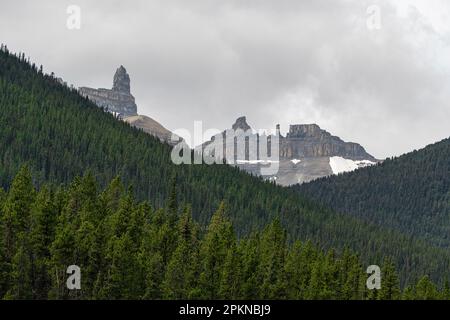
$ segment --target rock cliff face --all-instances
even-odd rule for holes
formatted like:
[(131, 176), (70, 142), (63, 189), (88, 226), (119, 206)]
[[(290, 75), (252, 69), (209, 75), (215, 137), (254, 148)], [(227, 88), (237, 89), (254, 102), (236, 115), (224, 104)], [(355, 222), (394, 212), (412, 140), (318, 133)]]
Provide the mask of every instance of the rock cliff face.
[(129, 75), (126, 71), (126, 69), (122, 66), (120, 66), (116, 71), (116, 72), (113, 79), (113, 86), (112, 90), (116, 92), (121, 92), (130, 94), (130, 79)]
[(340, 156), (347, 159), (358, 160), (370, 160), (375, 161), (376, 159), (365, 151), (363, 147), (356, 143), (342, 141), (340, 138), (332, 135), (315, 124), (302, 124), (298, 125), (291, 125), (290, 129), (285, 138), (283, 136), (280, 140), (280, 157), (288, 159), (298, 158), (319, 157), (325, 157)]
[(79, 90), (80, 94), (86, 96), (100, 107), (107, 109), (108, 111), (119, 115), (125, 117), (137, 115), (137, 107), (133, 96), (130, 91), (130, 78), (124, 67), (120, 66), (115, 73), (113, 81), (113, 87), (111, 90), (102, 88), (96, 89), (85, 87), (80, 87)]
[[(315, 124), (298, 124), (290, 126), (289, 131), (285, 137), (279, 134), (279, 125), (276, 131), (279, 136), (279, 156), (277, 160), (279, 171), (274, 175), (266, 177), (283, 186), (307, 182), (322, 177), (347, 171), (351, 171), (361, 167), (375, 164), (379, 161), (371, 155), (359, 144), (350, 142), (345, 142), (338, 137), (332, 135)], [(234, 165), (253, 174), (260, 175), (262, 167), (266, 166), (267, 162), (260, 160), (259, 148), (253, 151), (248, 148), (248, 141), (251, 137), (256, 141), (260, 142), (260, 136), (251, 132), (251, 128), (247, 123), (245, 117), (239, 117), (232, 126), (233, 130), (242, 129), (245, 133), (245, 155), (236, 154), (236, 140), (223, 142), (223, 154), (229, 151), (234, 152)], [(209, 141), (203, 144), (205, 148), (216, 141), (214, 137)], [(271, 136), (267, 140), (269, 144), (268, 148), (270, 151)], [(225, 139), (225, 130), (221, 135)], [(270, 161), (275, 161), (272, 156)]]

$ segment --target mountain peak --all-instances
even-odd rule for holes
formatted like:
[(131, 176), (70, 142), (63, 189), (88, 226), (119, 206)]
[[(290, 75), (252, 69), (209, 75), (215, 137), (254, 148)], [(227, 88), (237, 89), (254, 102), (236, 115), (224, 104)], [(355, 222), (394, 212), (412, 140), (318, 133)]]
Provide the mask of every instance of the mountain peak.
[(317, 124), (297, 124), (293, 125), (290, 125), (288, 134), (282, 141), (280, 148), (280, 156), (285, 158), (292, 159), (327, 157), (332, 157), (336, 156), (354, 160), (368, 160), (373, 162), (377, 161), (372, 155), (368, 154), (364, 148), (357, 143), (350, 142), (346, 142), (337, 136), (334, 136), (325, 130), (321, 129)]
[(246, 121), (246, 117), (244, 116), (240, 116), (242, 117), (237, 118), (235, 122), (232, 126), (232, 129), (235, 130), (242, 129), (240, 130), (246, 131), (251, 129), (251, 128)]
[(323, 130), (316, 124), (296, 124), (294, 125), (290, 125), (288, 136), (291, 137), (305, 138), (306, 137), (318, 137), (323, 135), (327, 136), (331, 135), (329, 133), (324, 130)]
[(137, 114), (137, 106), (133, 97), (130, 92), (130, 77), (123, 65), (121, 65), (114, 74), (113, 85), (112, 89), (108, 89), (100, 88), (96, 89), (87, 87), (80, 87), (79, 92), (82, 96), (86, 96), (92, 101), (100, 107), (104, 108), (110, 112), (117, 113), (124, 117), (135, 115)]
[(116, 71), (114, 77), (112, 90), (115, 91), (130, 93), (130, 78), (126, 70), (123, 66), (124, 65), (120, 65), (120, 66)]

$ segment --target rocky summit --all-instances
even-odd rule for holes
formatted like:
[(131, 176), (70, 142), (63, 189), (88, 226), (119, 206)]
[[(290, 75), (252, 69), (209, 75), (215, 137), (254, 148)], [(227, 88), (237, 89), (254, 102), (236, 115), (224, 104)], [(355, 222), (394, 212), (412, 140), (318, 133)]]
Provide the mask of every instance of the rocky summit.
[(122, 65), (117, 70), (114, 76), (112, 89), (105, 89), (103, 88), (95, 89), (87, 87), (80, 87), (78, 92), (82, 95), (87, 97), (101, 108), (102, 106), (106, 110), (121, 117), (125, 117), (137, 115), (137, 106), (135, 102), (135, 99), (131, 93), (130, 88), (130, 78), (126, 70)]
[(135, 102), (135, 99), (131, 93), (130, 82), (130, 77), (125, 68), (121, 65), (116, 71), (114, 75), (112, 89), (95, 89), (87, 87), (80, 87), (78, 92), (82, 95), (87, 97), (97, 105), (114, 114), (120, 119), (139, 129), (140, 129), (149, 134), (158, 138), (162, 141), (174, 145), (182, 140), (181, 138), (175, 135), (172, 136), (172, 132), (168, 130), (155, 120), (147, 116), (137, 114), (137, 106)]
[(297, 125), (291, 125), (286, 137), (280, 137), (280, 157), (288, 159), (297, 158), (322, 157), (340, 156), (346, 158), (356, 160), (370, 160), (375, 161), (376, 159), (365, 151), (365, 149), (360, 145), (356, 143), (342, 141), (339, 137), (333, 136), (328, 132), (322, 129), (316, 124), (301, 124)]
[(246, 117), (244, 116), (240, 117), (239, 117), (232, 126), (233, 131), (234, 130), (238, 130), (240, 129), (244, 131), (250, 130), (252, 128), (247, 124), (246, 119)]
[(272, 178), (282, 185), (289, 185), (306, 182), (322, 177), (354, 170), (363, 167), (375, 164), (379, 161), (367, 152), (362, 146), (357, 143), (351, 142), (346, 142), (339, 138), (322, 129), (316, 124), (297, 124), (295, 125), (290, 125), (289, 131), (286, 135), (286, 137), (280, 136), (280, 161), (278, 174)]
[[(359, 168), (375, 164), (380, 161), (371, 155), (358, 143), (346, 142), (322, 129), (316, 124), (296, 124), (290, 126), (286, 136), (281, 135), (278, 124), (275, 132), (279, 138), (278, 172), (266, 178), (286, 186), (310, 181), (322, 177), (355, 170)], [(214, 147), (210, 145), (221, 140), (223, 144), (223, 154), (230, 152), (229, 148), (235, 148), (230, 151), (234, 154), (234, 165), (255, 175), (260, 175), (262, 167), (267, 165), (267, 161), (262, 160), (259, 154), (260, 144), (257, 149), (249, 147), (250, 138), (259, 143), (261, 140), (259, 134), (255, 133), (248, 124), (245, 117), (239, 117), (232, 126), (233, 130), (241, 130), (246, 133), (239, 132), (236, 136), (245, 134), (245, 149), (241, 155), (237, 154), (237, 138), (232, 141), (226, 141), (226, 130), (222, 134), (222, 140), (212, 137), (210, 141), (203, 144), (206, 153), (214, 154)], [(270, 145), (273, 135), (264, 140)], [(270, 161), (275, 161), (272, 156)]]

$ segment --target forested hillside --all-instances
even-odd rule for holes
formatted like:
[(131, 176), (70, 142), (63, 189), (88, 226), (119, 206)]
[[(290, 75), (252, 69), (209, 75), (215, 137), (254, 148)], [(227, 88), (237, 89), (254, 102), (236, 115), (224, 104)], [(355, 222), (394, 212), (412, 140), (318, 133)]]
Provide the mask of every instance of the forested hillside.
[(311, 183), (294, 187), (297, 191), (331, 207), (338, 211), (373, 222), (381, 226), (387, 226), (446, 249), (450, 247), (450, 138), (421, 149), (396, 158), (389, 159), (376, 166), (362, 169), (354, 172), (315, 181)]
[(239, 239), (265, 227), (276, 217), (286, 229), (288, 242), (308, 240), (324, 249), (334, 248), (341, 253), (347, 246), (358, 253), (365, 264), (381, 264), (385, 256), (391, 256), (398, 267), (401, 280), (405, 283), (427, 274), (440, 283), (450, 271), (450, 254), (448, 250), (427, 244), (393, 228), (380, 226), (346, 214), (339, 214), (305, 199), (295, 191), (276, 186), (226, 165), (173, 165), (170, 159), (170, 146), (132, 127), (100, 109), (77, 92), (62, 85), (51, 75), (46, 75), (37, 67), (25, 61), (24, 55), (17, 57), (3, 49), (0, 54), (0, 183), (7, 190), (21, 165), (26, 164), (30, 167), (36, 186), (68, 184), (76, 177), (90, 171), (102, 188), (119, 175), (126, 187), (133, 185), (134, 194), (139, 201), (149, 201), (153, 208), (166, 207), (172, 185), (177, 185), (177, 202), (182, 205), (191, 204), (193, 218), (202, 226), (207, 225), (222, 201), (227, 204), (229, 218)]
[[(226, 205), (220, 203), (206, 230), (192, 220), (190, 204), (179, 207), (176, 198), (177, 190), (174, 184), (165, 208), (155, 209), (146, 202), (137, 202), (131, 190), (126, 190), (117, 177), (103, 190), (99, 189), (93, 176), (88, 174), (82, 178), (76, 178), (66, 189), (44, 186), (38, 191), (33, 186), (30, 171), (25, 167), (18, 173), (8, 193), (0, 192), (0, 231), (0, 298), (15, 299), (253, 299), (450, 299), (448, 283), (440, 290), (424, 275), (417, 284), (401, 291), (398, 276), (391, 261), (387, 260), (382, 265), (382, 285), (380, 290), (368, 290), (365, 284), (368, 276), (358, 257), (347, 250), (338, 256), (333, 250), (324, 253), (308, 243), (295, 242), (289, 246), (285, 232), (276, 219), (259, 233), (254, 233), (238, 241), (228, 218)], [(66, 268), (75, 263), (81, 270), (80, 290), (68, 290), (66, 286)]]

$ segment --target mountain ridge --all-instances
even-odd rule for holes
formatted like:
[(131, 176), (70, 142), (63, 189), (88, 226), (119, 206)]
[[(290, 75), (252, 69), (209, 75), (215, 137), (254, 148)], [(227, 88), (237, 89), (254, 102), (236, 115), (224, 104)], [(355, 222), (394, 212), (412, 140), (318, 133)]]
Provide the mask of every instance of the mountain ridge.
[[(380, 161), (371, 155), (358, 143), (346, 142), (322, 129), (316, 124), (296, 124), (290, 126), (286, 136), (280, 135), (280, 125), (276, 126), (275, 134), (279, 136), (279, 172), (266, 178), (284, 186), (311, 181), (315, 179), (345, 171), (351, 171), (369, 165), (373, 165)], [(210, 155), (214, 154), (217, 143), (223, 142), (223, 154), (234, 150), (236, 162), (231, 164), (258, 176), (265, 164), (257, 148), (250, 148), (248, 140), (245, 145), (245, 159), (240, 159), (236, 148), (236, 144), (226, 140), (226, 131), (222, 131), (222, 141), (214, 136), (202, 146), (205, 151), (209, 145)], [(239, 116), (231, 127), (233, 131), (242, 130), (240, 134), (246, 135), (247, 139), (251, 137), (258, 143), (260, 137), (259, 133), (254, 133), (245, 116)], [(342, 159), (332, 159), (337, 156)]]

